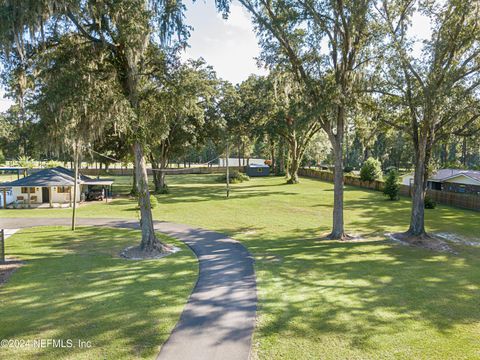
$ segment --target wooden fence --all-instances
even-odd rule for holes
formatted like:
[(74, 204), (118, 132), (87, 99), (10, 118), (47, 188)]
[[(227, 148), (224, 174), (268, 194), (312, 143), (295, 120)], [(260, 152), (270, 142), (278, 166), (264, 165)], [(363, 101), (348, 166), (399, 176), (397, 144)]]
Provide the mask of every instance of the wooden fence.
[[(431, 199), (440, 204), (458, 207), (471, 210), (480, 211), (480, 196), (472, 194), (465, 194), (428, 189), (427, 194)], [(377, 180), (370, 182), (361, 181), (359, 177), (347, 174), (344, 177), (344, 183), (348, 185), (371, 189), (377, 191), (383, 191), (384, 186), (384, 182)], [(299, 169), (299, 175), (301, 176), (318, 179), (324, 181), (333, 182), (333, 172), (305, 168)], [(400, 184), (400, 194), (409, 197), (411, 196), (411, 187), (403, 184)]]
[[(174, 168), (170, 168), (163, 170), (167, 175), (186, 174), (210, 174), (225, 173), (226, 169), (225, 167), (212, 166), (214, 167), (206, 167)], [(124, 175), (133, 176), (133, 169), (107, 169), (109, 170), (101, 169), (81, 169), (80, 171), (83, 175), (92, 176), (96, 176), (100, 175), (103, 176), (120, 176)], [(230, 170), (235, 170), (244, 171), (244, 167), (230, 166)], [(152, 175), (153, 172), (152, 169), (147, 169), (148, 175)]]

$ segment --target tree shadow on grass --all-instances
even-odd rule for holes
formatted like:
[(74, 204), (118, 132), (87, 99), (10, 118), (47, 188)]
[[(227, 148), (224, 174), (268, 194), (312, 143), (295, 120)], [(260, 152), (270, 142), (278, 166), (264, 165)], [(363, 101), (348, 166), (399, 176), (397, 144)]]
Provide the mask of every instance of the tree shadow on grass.
[(131, 358), (150, 357), (157, 353), (159, 347), (168, 337), (179, 316), (196, 278), (197, 266), (193, 254), (187, 249), (160, 260), (142, 261), (128, 261), (117, 257), (118, 252), (127, 245), (136, 243), (139, 238), (139, 231), (119, 229), (80, 228), (74, 233), (59, 228), (56, 232), (33, 229), (26, 230), (10, 243), (9, 251), (25, 260), (27, 264), (14, 275), (1, 291), (2, 305), (0, 309), (1, 326), (0, 338), (34, 339), (43, 338), (68, 339), (92, 341), (92, 349), (74, 349), (44, 348), (30, 349), (23, 355), (12, 349), (4, 349), (6, 358), (41, 358), (50, 359), (77, 353), (90, 358)]
[[(480, 314), (477, 310), (480, 293), (480, 249), (458, 256), (436, 253), (426, 250), (406, 247), (386, 241), (372, 241), (350, 242), (318, 240), (319, 235), (324, 230), (313, 228), (295, 231), (275, 238), (264, 235), (253, 235), (243, 241), (255, 256), (257, 279), (259, 286), (259, 324), (257, 330), (257, 338), (266, 338), (271, 345), (274, 337), (280, 347), (284, 338), (291, 337), (308, 340), (343, 338), (349, 349), (367, 353), (373, 351), (378, 347), (389, 346), (391, 351), (395, 351), (396, 341), (405, 336), (406, 346), (417, 347), (431, 336), (438, 333), (461, 339), (464, 345), (474, 346), (468, 335), (457, 333), (456, 326), (461, 325), (477, 324), (480, 320)], [(409, 344), (407, 333), (416, 331), (423, 328), (414, 342)], [(386, 337), (388, 344), (379, 344), (377, 339)]]

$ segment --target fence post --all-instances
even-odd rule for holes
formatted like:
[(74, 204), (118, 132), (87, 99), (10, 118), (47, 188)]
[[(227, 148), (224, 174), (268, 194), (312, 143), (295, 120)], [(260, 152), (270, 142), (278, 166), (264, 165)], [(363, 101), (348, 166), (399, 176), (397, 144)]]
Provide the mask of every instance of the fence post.
[(5, 240), (4, 229), (0, 229), (0, 263), (5, 263)]

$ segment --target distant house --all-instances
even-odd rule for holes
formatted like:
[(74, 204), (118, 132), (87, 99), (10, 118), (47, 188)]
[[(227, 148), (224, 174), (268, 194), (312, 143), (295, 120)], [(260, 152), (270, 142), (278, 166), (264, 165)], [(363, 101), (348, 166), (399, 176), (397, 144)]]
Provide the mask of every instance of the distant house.
[[(229, 156), (228, 161), (229, 166), (234, 166), (232, 167), (238, 166), (251, 165), (255, 164), (264, 165), (265, 163), (265, 159), (257, 158), (230, 158)], [(219, 166), (221, 167), (225, 167), (226, 165), (226, 158), (219, 158)]]
[[(0, 190), (5, 194), (10, 190), (12, 195), (10, 199), (11, 203), (6, 203), (8, 198), (6, 195), (3, 207), (7, 205), (22, 207), (38, 207), (43, 205), (53, 207), (71, 206), (73, 199), (75, 181), (73, 171), (67, 169), (62, 167), (43, 169), (21, 179), (6, 183), (0, 184)], [(109, 187), (113, 184), (113, 180), (107, 179), (94, 179), (80, 174), (76, 183), (77, 189), (76, 202), (82, 201), (87, 198), (88, 194), (93, 191), (102, 190), (106, 197)]]
[[(428, 179), (427, 186), (429, 189), (443, 191), (461, 193), (480, 195), (480, 171), (455, 169), (441, 169)], [(413, 185), (413, 174), (408, 174), (402, 177), (402, 183), (406, 185)]]
[(262, 164), (250, 164), (250, 165), (246, 167), (246, 174), (251, 177), (268, 176), (270, 171), (270, 167), (268, 165)]
[(6, 188), (4, 189), (0, 187), (0, 208), (3, 208), (7, 206), (7, 204), (9, 204), (13, 202), (13, 193), (11, 189), (10, 188)]

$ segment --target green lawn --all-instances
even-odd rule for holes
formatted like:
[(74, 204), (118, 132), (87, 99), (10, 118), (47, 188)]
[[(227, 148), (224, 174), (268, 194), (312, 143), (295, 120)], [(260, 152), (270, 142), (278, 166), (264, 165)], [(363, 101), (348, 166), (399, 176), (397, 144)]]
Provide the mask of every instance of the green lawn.
[[(304, 178), (300, 185), (285, 185), (282, 178), (259, 178), (234, 186), (231, 199), (224, 199), (224, 185), (215, 182), (216, 175), (168, 176), (171, 194), (159, 196), (159, 205), (154, 211), (154, 219), (178, 222), (224, 232), (243, 242), (255, 256), (259, 298), (258, 323), (254, 338), (255, 356), (262, 359), (332, 359), (411, 358), (462, 359), (480, 358), (480, 248), (455, 246), (460, 255), (441, 254), (395, 244), (385, 239), (384, 232), (407, 230), (411, 203), (405, 197), (396, 202), (387, 201), (381, 193), (347, 186), (345, 197), (345, 220), (348, 233), (364, 236), (365, 241), (345, 242), (319, 240), (330, 229), (334, 185)], [(478, 240), (480, 232), (480, 213), (440, 206), (434, 210), (427, 210), (427, 226), (430, 231), (447, 231)], [(79, 217), (136, 217), (135, 201), (120, 199), (109, 204), (99, 203), (79, 208)], [(69, 209), (1, 210), (1, 216), (39, 216), (62, 217), (70, 215)], [(128, 188), (128, 178), (122, 178), (123, 187)]]
[[(198, 268), (194, 254), (185, 246), (177, 241), (165, 237), (166, 241), (181, 247), (181, 251), (160, 260), (140, 261), (130, 261), (118, 258), (119, 251), (130, 244), (137, 244), (140, 235), (138, 231), (131, 230), (81, 227), (75, 233), (58, 227), (24, 229), (7, 240), (7, 253), (25, 260), (25, 265), (16, 271), (7, 284), (0, 286), (0, 339), (65, 339), (71, 339), (76, 347), (63, 349), (55, 348), (0, 348), (0, 359), (122, 359), (153, 358), (158, 353), (160, 345), (166, 340), (177, 321), (196, 280)], [(78, 348), (78, 340), (91, 340), (91, 348), (83, 349)]]

